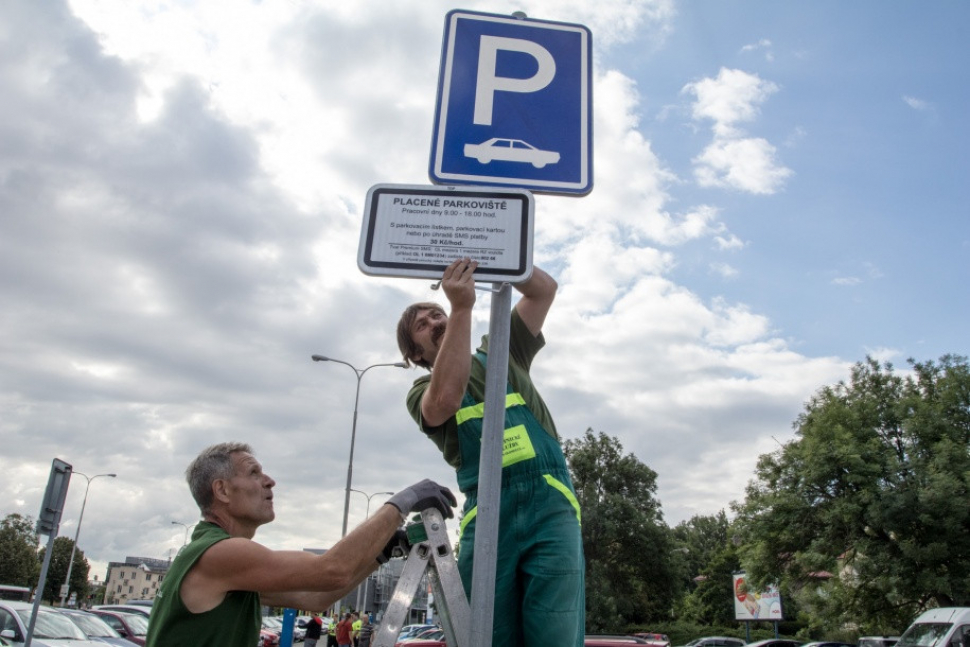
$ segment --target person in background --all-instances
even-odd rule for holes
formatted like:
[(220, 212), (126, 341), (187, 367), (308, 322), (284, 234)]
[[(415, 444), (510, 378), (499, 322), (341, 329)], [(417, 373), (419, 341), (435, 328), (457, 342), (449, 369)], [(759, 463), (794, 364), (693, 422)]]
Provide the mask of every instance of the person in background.
[(323, 622), (317, 613), (313, 613), (311, 617), (307, 622), (305, 626), (304, 647), (316, 647), (318, 640), (321, 638), (323, 630)]
[(361, 617), (361, 626), (358, 632), (358, 647), (370, 647), (374, 628), (372, 623), (370, 621), (369, 613), (364, 612)]

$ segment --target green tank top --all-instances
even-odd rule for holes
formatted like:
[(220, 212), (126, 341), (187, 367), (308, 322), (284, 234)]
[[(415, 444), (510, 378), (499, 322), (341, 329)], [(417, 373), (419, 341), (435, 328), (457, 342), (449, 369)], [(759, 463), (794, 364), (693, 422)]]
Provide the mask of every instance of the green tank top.
[(185, 576), (203, 554), (217, 542), (230, 538), (229, 534), (217, 525), (207, 522), (200, 522), (193, 532), (192, 541), (179, 552), (167, 573), (153, 604), (145, 647), (254, 647), (259, 640), (260, 618), (260, 600), (257, 592), (233, 591), (228, 593), (222, 603), (213, 609), (197, 614), (188, 610), (183, 603), (180, 594), (180, 588)]

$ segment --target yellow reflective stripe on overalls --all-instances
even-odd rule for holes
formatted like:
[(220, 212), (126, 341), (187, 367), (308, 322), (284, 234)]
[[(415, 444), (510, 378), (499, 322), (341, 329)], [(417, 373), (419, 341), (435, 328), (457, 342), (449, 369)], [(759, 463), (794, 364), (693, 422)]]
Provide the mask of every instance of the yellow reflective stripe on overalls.
[[(472, 406), (459, 409), (456, 415), (456, 420), (459, 425), (470, 420), (482, 418), (484, 413), (484, 403), (479, 403)], [(525, 406), (525, 399), (518, 393), (506, 394), (506, 400), (505, 409), (509, 408), (513, 406)]]
[[(577, 521), (581, 527), (581, 510), (578, 501), (570, 488), (560, 481), (549, 474), (544, 474), (543, 476), (548, 485), (554, 488), (564, 495), (575, 510)], [(477, 515), (477, 505), (468, 511), (462, 518), (460, 522), (458, 534), (460, 538), (465, 528)]]
[(477, 515), (477, 505), (468, 511), (463, 517), (460, 523), (459, 528), (459, 537), (462, 535), (465, 528)]
[(558, 490), (564, 495), (573, 507), (576, 513), (577, 521), (581, 526), (581, 510), (578, 501), (568, 486), (548, 474), (543, 474), (544, 478), (549, 485)]

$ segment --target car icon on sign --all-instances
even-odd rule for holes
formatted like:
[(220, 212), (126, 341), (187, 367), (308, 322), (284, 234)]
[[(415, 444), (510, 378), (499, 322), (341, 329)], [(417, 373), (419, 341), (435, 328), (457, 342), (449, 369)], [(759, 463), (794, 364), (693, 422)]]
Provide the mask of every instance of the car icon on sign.
[(487, 164), (493, 160), (498, 160), (514, 162), (530, 163), (537, 168), (542, 168), (548, 164), (556, 164), (560, 159), (560, 153), (553, 151), (547, 151), (539, 149), (522, 140), (502, 138), (493, 138), (478, 144), (464, 144), (464, 156), (476, 159), (483, 164)]

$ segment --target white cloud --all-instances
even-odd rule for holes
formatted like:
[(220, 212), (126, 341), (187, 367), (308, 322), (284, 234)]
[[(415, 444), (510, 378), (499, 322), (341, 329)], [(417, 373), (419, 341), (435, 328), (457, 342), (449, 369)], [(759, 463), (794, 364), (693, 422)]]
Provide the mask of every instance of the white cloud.
[(844, 286), (853, 286), (858, 285), (862, 283), (862, 279), (857, 277), (849, 276), (842, 277), (833, 278), (831, 282), (833, 285)]
[(740, 53), (746, 53), (760, 50), (764, 50), (764, 56), (766, 61), (771, 62), (775, 59), (771, 48), (772, 44), (769, 39), (760, 39), (757, 43), (753, 43), (742, 46)]
[(776, 148), (763, 138), (747, 137), (737, 124), (752, 121), (758, 116), (760, 104), (779, 89), (775, 84), (763, 80), (756, 75), (737, 70), (722, 68), (716, 78), (708, 78), (686, 85), (682, 90), (697, 97), (692, 109), (695, 120), (712, 119), (714, 138), (701, 154), (694, 158), (696, 178), (700, 186), (731, 188), (757, 194), (770, 194), (777, 191), (793, 172), (776, 161)]
[(750, 74), (740, 70), (722, 68), (716, 78), (707, 78), (685, 85), (682, 92), (694, 95), (696, 100), (693, 106), (693, 115), (696, 120), (709, 119), (713, 121), (715, 134), (725, 136), (734, 134), (734, 127), (736, 123), (753, 121), (757, 117), (760, 105), (772, 94), (779, 90), (777, 85), (763, 80), (755, 74)]
[(776, 160), (776, 149), (763, 138), (734, 138), (732, 139), (715, 139), (698, 157), (694, 158), (696, 179), (701, 186), (732, 188), (756, 194), (771, 194), (778, 190), (787, 178), (792, 175), (792, 171), (778, 164)]
[(909, 96), (904, 96), (903, 101), (909, 106), (915, 110), (922, 111), (926, 111), (931, 109), (932, 105), (924, 100)]
[(720, 262), (716, 263), (711, 263), (709, 266), (712, 272), (726, 279), (731, 279), (736, 278), (739, 274), (738, 270), (727, 263)]
[(715, 236), (714, 240), (718, 249), (721, 250), (737, 250), (745, 247), (746, 243), (736, 236), (732, 234), (725, 236)]

